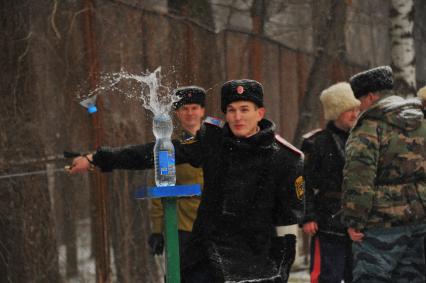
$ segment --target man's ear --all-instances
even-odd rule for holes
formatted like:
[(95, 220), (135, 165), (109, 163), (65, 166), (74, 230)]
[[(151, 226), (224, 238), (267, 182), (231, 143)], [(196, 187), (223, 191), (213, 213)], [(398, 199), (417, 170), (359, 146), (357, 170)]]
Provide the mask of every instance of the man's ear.
[(263, 119), (265, 115), (266, 111), (267, 110), (263, 107), (260, 107), (259, 109), (258, 107), (259, 119), (260, 117), (259, 121)]

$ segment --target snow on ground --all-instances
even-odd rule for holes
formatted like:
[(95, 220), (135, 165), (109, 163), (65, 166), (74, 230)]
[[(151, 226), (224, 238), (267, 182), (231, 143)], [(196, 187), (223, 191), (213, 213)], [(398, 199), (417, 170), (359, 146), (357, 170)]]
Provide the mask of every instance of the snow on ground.
[[(94, 258), (91, 255), (91, 251), (90, 246), (91, 242), (90, 235), (90, 219), (86, 219), (79, 221), (77, 227), (77, 243), (78, 273), (77, 277), (69, 279), (65, 282), (70, 283), (83, 283), (96, 282), (96, 271)], [(66, 254), (66, 248), (63, 244), (59, 248), (59, 262), (60, 272), (63, 276), (65, 274)]]
[[(96, 281), (96, 276), (95, 263), (93, 257), (91, 256), (90, 241), (90, 219), (85, 219), (78, 222), (77, 243), (78, 248), (77, 252), (78, 256), (78, 274), (76, 278), (72, 278), (65, 281), (68, 283), (90, 283)], [(290, 274), (288, 283), (309, 283), (310, 281), (308, 269), (302, 265), (296, 264), (294, 270)], [(66, 248), (62, 244), (59, 248), (59, 260), (60, 272), (63, 276), (65, 274)], [(113, 263), (110, 267), (114, 268)], [(113, 269), (113, 274), (115, 273)]]

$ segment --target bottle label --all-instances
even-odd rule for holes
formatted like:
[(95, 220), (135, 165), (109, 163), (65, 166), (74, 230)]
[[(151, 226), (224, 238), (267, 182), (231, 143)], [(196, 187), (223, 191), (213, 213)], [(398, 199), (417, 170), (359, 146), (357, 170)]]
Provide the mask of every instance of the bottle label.
[(174, 161), (172, 157), (169, 153), (168, 151), (159, 151), (159, 158), (160, 174), (163, 175), (168, 175), (169, 173), (170, 166), (173, 165)]

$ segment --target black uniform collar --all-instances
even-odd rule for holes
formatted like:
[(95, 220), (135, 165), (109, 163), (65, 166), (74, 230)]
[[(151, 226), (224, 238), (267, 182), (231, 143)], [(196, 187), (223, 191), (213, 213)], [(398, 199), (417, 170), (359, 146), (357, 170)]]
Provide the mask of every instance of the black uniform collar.
[(347, 132), (335, 126), (334, 122), (333, 121), (329, 121), (327, 124), (326, 129), (336, 134), (341, 137), (346, 138), (349, 136), (349, 132)]
[(262, 147), (268, 147), (273, 143), (274, 139), (274, 135), (275, 125), (273, 122), (266, 119), (262, 119), (258, 124), (260, 131), (255, 134), (247, 138), (241, 138), (234, 136), (234, 135), (229, 127), (228, 123), (225, 124), (224, 129), (224, 137), (231, 143), (239, 146), (243, 146), (245, 145), (249, 147), (259, 146)]

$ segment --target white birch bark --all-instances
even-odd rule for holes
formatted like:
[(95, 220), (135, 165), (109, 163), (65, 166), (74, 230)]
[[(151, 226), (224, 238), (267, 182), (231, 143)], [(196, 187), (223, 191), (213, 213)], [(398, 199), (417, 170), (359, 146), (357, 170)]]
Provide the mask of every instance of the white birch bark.
[(401, 95), (414, 95), (416, 87), (415, 60), (415, 49), (413, 33), (414, 19), (414, 0), (391, 0), (390, 11), (390, 28), (391, 50), (391, 64), (394, 72), (395, 84), (395, 88)]

